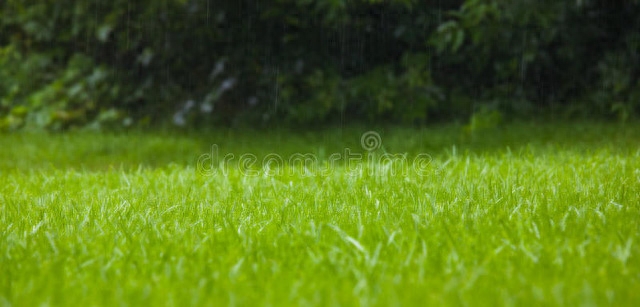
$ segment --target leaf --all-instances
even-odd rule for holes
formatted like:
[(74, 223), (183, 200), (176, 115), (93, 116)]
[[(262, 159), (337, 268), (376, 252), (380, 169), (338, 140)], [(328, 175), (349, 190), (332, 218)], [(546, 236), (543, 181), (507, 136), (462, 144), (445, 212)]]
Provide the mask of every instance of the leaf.
[(109, 24), (103, 24), (97, 29), (96, 34), (96, 36), (100, 42), (106, 42), (109, 38), (110, 35), (113, 30), (113, 26)]
[(461, 29), (457, 29), (457, 31), (455, 31), (454, 40), (452, 47), (452, 51), (455, 52), (461, 47), (464, 41), (464, 31)]

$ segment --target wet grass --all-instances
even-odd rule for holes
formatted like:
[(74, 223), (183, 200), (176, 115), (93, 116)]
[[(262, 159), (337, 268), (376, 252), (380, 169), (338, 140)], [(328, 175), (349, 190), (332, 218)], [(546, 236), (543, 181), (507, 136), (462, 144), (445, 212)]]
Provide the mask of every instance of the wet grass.
[[(126, 134), (78, 132), (56, 135), (26, 133), (0, 136), (0, 304), (21, 306), (44, 305), (383, 305), (634, 305), (640, 302), (640, 247), (640, 125), (578, 123), (535, 125), (514, 124), (465, 136), (456, 125), (425, 128), (339, 128), (320, 131), (223, 131), (187, 133), (134, 132)], [(375, 129), (381, 137), (381, 145), (370, 152), (361, 147), (361, 133)], [(205, 159), (215, 143), (221, 156), (233, 152), (235, 160), (225, 165)], [(399, 167), (373, 159), (387, 153), (406, 155)], [(308, 165), (285, 163), (297, 153), (311, 153), (316, 160)], [(344, 154), (347, 147), (356, 159), (327, 165), (332, 153)], [(240, 158), (244, 154), (255, 155), (255, 163), (246, 166)], [(263, 162), (276, 154), (283, 158), (283, 165)], [(419, 156), (430, 158), (419, 165), (411, 164)]]

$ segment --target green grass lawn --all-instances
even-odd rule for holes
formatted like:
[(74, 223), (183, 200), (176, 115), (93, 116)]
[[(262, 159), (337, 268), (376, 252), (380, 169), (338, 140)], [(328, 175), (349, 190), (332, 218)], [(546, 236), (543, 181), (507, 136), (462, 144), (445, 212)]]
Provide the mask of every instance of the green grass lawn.
[[(640, 124), (571, 123), (538, 125), (524, 122), (465, 136), (457, 125), (425, 128), (364, 127), (336, 128), (318, 132), (220, 130), (207, 133), (121, 133), (18, 134), (0, 135), (0, 305), (30, 306), (37, 305), (353, 305), (637, 305), (640, 301)], [(319, 161), (304, 168), (297, 164), (277, 166), (260, 162), (277, 154), (285, 160), (297, 153), (310, 153)], [(374, 129), (381, 137), (382, 145), (371, 153), (361, 148), (361, 133)], [(233, 152), (235, 159), (228, 163), (202, 163), (215, 143), (221, 156)], [(329, 164), (333, 153), (344, 154), (346, 149), (363, 158)], [(406, 163), (376, 163), (385, 154), (406, 154)], [(247, 166), (238, 160), (244, 154), (253, 154), (257, 162)], [(410, 162), (421, 155), (430, 159), (417, 166)]]

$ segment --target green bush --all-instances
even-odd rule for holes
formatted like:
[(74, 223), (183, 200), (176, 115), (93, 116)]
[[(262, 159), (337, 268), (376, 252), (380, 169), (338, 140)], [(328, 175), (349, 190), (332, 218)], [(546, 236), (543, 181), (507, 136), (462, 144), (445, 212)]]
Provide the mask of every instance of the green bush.
[[(446, 21), (440, 24), (430, 42), (439, 53), (440, 66), (448, 69), (435, 71), (435, 75), (445, 88), (461, 88), (484, 101), (511, 100), (510, 104), (501, 104), (504, 110), (530, 110), (529, 104), (541, 108), (562, 104), (569, 113), (595, 114), (608, 115), (611, 104), (619, 106), (621, 100), (625, 114), (638, 113), (627, 106), (629, 102), (635, 101), (630, 90), (625, 92), (619, 89), (630, 87), (625, 83), (638, 75), (638, 39), (637, 34), (640, 29), (640, 1), (628, 1), (622, 4), (600, 1), (522, 1), (468, 0), (457, 10), (450, 12)], [(476, 93), (479, 87), (482, 93)]]
[(572, 1), (478, 0), (434, 2), (411, 0), (308, 1), (304, 0), (234, 1), (179, 0), (106, 2), (59, 0), (36, 1), (6, 0), (0, 7), (0, 131), (25, 128), (66, 129), (73, 127), (100, 127), (170, 121), (178, 125), (266, 125), (277, 122), (294, 125), (356, 120), (420, 123), (440, 119), (467, 118), (487, 108), (508, 116), (530, 116), (562, 109), (566, 116), (585, 115), (624, 119), (638, 115), (640, 2), (636, 0), (619, 4), (602, 1)]

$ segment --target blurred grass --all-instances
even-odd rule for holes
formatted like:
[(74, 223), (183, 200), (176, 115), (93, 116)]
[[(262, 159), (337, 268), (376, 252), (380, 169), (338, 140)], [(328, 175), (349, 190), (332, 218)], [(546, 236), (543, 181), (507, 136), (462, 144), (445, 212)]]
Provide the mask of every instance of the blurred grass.
[(129, 170), (141, 167), (161, 167), (170, 164), (195, 165), (200, 155), (210, 152), (211, 146), (217, 145), (221, 154), (232, 153), (236, 155), (251, 153), (260, 158), (270, 153), (289, 156), (295, 153), (311, 153), (322, 159), (333, 153), (343, 153), (345, 148), (361, 153), (365, 152), (360, 145), (360, 135), (371, 130), (379, 133), (382, 139), (382, 149), (390, 153), (429, 154), (435, 156), (450, 154), (451, 152), (481, 154), (501, 153), (507, 151), (534, 150), (538, 152), (560, 150), (570, 150), (578, 152), (586, 152), (605, 147), (612, 152), (628, 153), (640, 150), (640, 123), (621, 124), (582, 122), (547, 124), (530, 122), (511, 124), (477, 132), (472, 135), (463, 134), (461, 126), (451, 125), (420, 128), (394, 127), (358, 127), (332, 128), (319, 131), (303, 130), (294, 131), (280, 130), (262, 131), (225, 129), (216, 131), (162, 132), (152, 132), (134, 131), (122, 134), (89, 132), (73, 132), (65, 134), (30, 133), (0, 134), (0, 171), (60, 168), (77, 168), (91, 170), (106, 170), (112, 168)]

